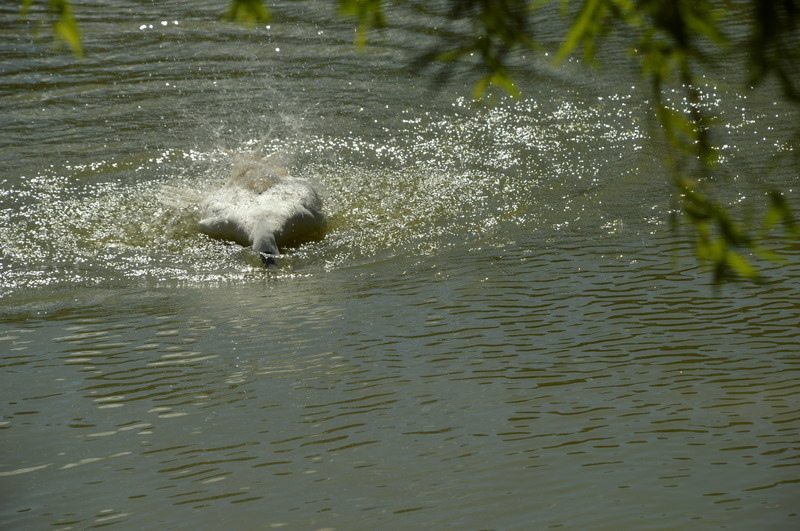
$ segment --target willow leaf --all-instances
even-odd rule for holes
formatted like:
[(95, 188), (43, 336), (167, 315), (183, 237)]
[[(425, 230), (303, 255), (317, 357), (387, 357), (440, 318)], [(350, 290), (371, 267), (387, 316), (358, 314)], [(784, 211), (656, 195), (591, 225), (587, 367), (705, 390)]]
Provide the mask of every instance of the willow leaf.
[(555, 57), (555, 63), (561, 63), (566, 59), (590, 33), (590, 28), (597, 23), (598, 14), (603, 0), (586, 0), (577, 18), (571, 27), (564, 41), (560, 47)]

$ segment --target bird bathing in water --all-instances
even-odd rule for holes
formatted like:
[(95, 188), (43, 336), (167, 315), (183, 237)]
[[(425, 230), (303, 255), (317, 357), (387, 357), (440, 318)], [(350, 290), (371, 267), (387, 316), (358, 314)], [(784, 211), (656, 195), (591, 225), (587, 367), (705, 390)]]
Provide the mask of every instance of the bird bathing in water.
[(235, 155), (233, 168), (230, 177), (224, 186), (211, 192), (199, 203), (200, 215), (199, 228), (201, 232), (215, 239), (232, 241), (244, 246), (251, 246), (259, 255), (265, 266), (275, 265), (282, 249), (318, 239), (323, 236), (326, 220), (322, 210), (322, 202), (315, 188), (306, 180), (289, 176), (285, 171), (274, 169), (275, 154), (263, 158), (252, 155)]

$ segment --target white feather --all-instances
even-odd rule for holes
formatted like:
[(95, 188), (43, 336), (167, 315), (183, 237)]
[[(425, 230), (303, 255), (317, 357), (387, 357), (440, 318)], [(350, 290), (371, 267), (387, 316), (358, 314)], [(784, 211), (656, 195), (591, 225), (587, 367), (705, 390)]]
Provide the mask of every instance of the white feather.
[(199, 204), (201, 217), (199, 223), (200, 231), (213, 238), (235, 242), (243, 246), (252, 246), (267, 264), (272, 263), (282, 248), (307, 242), (322, 237), (326, 220), (322, 210), (322, 203), (314, 187), (306, 180), (290, 177), (285, 172), (270, 170), (268, 158), (235, 163), (231, 177), (224, 186), (208, 194)]

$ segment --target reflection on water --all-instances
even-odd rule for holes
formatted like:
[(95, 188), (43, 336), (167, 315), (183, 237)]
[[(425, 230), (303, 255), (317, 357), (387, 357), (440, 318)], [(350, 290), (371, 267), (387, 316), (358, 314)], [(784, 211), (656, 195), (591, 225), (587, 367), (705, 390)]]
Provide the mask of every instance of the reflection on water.
[[(9, 66), (0, 73), (5, 135), (0, 142), (0, 362), (4, 376), (0, 391), (0, 525), (5, 528), (194, 527), (333, 529), (709, 528), (789, 529), (798, 527), (798, 328), (800, 316), (797, 262), (767, 266), (772, 283), (729, 285), (715, 292), (666, 222), (671, 205), (639, 80), (612, 62), (610, 73), (589, 73), (573, 63), (547, 78), (520, 71), (525, 98), (477, 108), (459, 96), (471, 88), (460, 76), (438, 93), (422, 88), (425, 81), (400, 66), (408, 52), (428, 42), (437, 17), (419, 21), (413, 6), (398, 7), (401, 23), (365, 54), (352, 53), (352, 30), (329, 9), (306, 13), (307, 3), (279, 4), (274, 26), (250, 31), (212, 23), (219, 2), (153, 3), (132, 8), (112, 1), (113, 16), (94, 11), (87, 21), (89, 58), (78, 64), (5, 31), (0, 39)], [(164, 191), (200, 194), (226, 180), (231, 154), (259, 148), (282, 152), (287, 170), (320, 186), (331, 225), (326, 239), (293, 249), (278, 270), (265, 271), (251, 251), (197, 234), (196, 212)], [(732, 168), (725, 201), (749, 208), (768, 185), (797, 178), (783, 141), (796, 116), (765, 100), (708, 84), (703, 102), (721, 123), (718, 154)], [(544, 27), (544, 40), (561, 38), (558, 29)], [(796, 259), (796, 247), (769, 241)], [(118, 51), (135, 43), (136, 59)]]
[[(4, 371), (16, 377), (3, 390), (5, 444), (15, 449), (14, 466), (2, 470), (5, 488), (28, 493), (4, 512), (6, 522), (91, 526), (117, 520), (127, 526), (145, 526), (164, 511), (191, 509), (212, 525), (292, 524), (301, 527), (362, 527), (382, 522), (395, 526), (525, 527), (532, 522), (542, 526), (638, 527), (730, 525), (732, 511), (738, 520), (783, 528), (796, 520), (797, 375), (798, 305), (784, 296), (796, 283), (742, 289), (747, 296), (710, 297), (694, 287), (696, 272), (679, 272), (666, 263), (597, 260), (588, 247), (579, 255), (569, 245), (548, 247), (548, 261), (526, 247), (506, 251), (502, 259), (456, 251), (404, 263), (404, 271), (349, 270), (264, 285), (259, 291), (232, 289), (119, 292), (113, 297), (39, 317), (19, 313), (4, 329)], [(59, 496), (33, 486), (46, 483), (74, 487)]]
[[(482, 111), (459, 99), (446, 114), (404, 112), (403, 129), (385, 130), (386, 138), (308, 136), (259, 141), (264, 152), (277, 152), (294, 175), (311, 179), (322, 191), (331, 227), (325, 240), (302, 247), (288, 261), (284, 274), (310, 267), (328, 269), (409, 254), (429, 255), (472, 241), (497, 240), (515, 226), (549, 231), (587, 224), (586, 202), (595, 202), (595, 193), (606, 193), (627, 174), (634, 175), (643, 136), (637, 124), (636, 109), (603, 104), (579, 107), (562, 99), (554, 102), (510, 102)], [(196, 283), (239, 282), (259, 274), (259, 261), (237, 246), (210, 241), (198, 232), (196, 200), (228, 178), (232, 158), (221, 149), (204, 152), (165, 152), (144, 161), (106, 162), (65, 167), (66, 176), (52, 169), (7, 188), (3, 194), (5, 224), (0, 233), (6, 243), (1, 285), (6, 293), (25, 287), (66, 284), (99, 285), (135, 279), (153, 283)], [(662, 213), (664, 208), (654, 198), (649, 206)], [(95, 176), (103, 181), (85, 183), (86, 176)]]

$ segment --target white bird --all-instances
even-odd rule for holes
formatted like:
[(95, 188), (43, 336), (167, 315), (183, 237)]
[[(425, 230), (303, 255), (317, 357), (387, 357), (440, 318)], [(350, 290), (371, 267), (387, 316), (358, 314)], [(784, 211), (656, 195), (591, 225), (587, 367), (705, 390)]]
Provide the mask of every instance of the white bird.
[(326, 219), (322, 211), (322, 202), (314, 187), (306, 180), (291, 177), (283, 171), (271, 169), (270, 157), (259, 160), (241, 160), (234, 164), (231, 177), (225, 185), (209, 194), (199, 204), (201, 214), (199, 228), (201, 232), (215, 239), (232, 241), (244, 246), (252, 246), (266, 266), (275, 264), (282, 248), (297, 245), (320, 238), (324, 231)]

